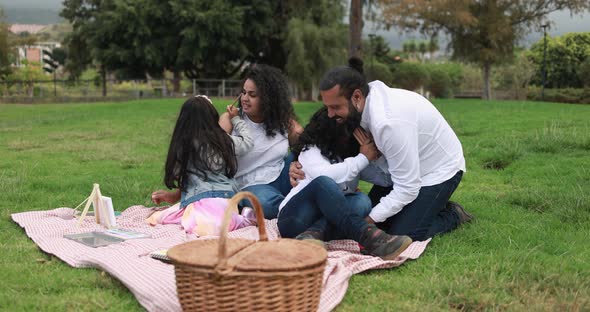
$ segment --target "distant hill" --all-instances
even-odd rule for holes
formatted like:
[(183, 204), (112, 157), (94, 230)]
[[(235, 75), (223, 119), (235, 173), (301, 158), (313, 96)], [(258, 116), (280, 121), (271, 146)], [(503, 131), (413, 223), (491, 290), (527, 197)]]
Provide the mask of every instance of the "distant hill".
[(9, 24), (44, 24), (42, 25), (55, 24), (64, 22), (64, 19), (59, 16), (60, 9), (40, 8), (4, 8), (4, 13), (6, 20)]
[(63, 42), (64, 38), (66, 34), (72, 31), (72, 27), (69, 23), (65, 22), (63, 23), (50, 25), (42, 30), (37, 34), (41, 40), (46, 41), (50, 41)]

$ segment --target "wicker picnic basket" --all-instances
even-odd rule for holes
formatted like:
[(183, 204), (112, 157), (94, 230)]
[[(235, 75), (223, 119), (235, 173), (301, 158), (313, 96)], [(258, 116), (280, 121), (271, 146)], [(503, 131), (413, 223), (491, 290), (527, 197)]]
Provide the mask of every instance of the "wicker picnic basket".
[[(281, 239), (269, 241), (266, 233), (262, 209), (258, 200), (251, 192), (240, 192), (230, 199), (222, 225), (222, 232), (219, 239), (191, 241), (172, 248), (167, 252), (175, 267), (177, 291), (183, 311), (317, 311), (321, 292), (323, 274), (327, 256), (325, 249), (318, 245), (293, 239)], [(244, 198), (249, 199), (253, 205), (256, 213), (260, 241), (228, 238), (227, 231), (232, 212), (237, 210), (237, 203)]]

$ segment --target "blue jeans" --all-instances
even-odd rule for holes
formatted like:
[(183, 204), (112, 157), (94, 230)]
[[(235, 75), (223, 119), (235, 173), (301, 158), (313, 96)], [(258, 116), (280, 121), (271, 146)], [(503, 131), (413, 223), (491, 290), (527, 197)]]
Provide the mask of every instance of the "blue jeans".
[[(447, 203), (460, 182), (463, 174), (460, 170), (456, 175), (441, 184), (430, 186), (422, 187), (419, 192), (418, 196), (414, 201), (407, 205), (397, 214), (389, 218), (378, 226), (388, 233), (394, 235), (408, 235), (414, 240), (421, 241), (438, 234), (446, 233), (458, 227), (459, 223), (459, 216), (452, 210), (447, 208)], [(390, 193), (393, 187), (383, 187), (374, 185), (369, 194), (374, 206), (378, 203), (382, 197)]]
[(290, 199), (280, 212), (278, 219), (278, 227), (282, 237), (292, 238), (306, 230), (321, 231), (326, 235), (326, 240), (341, 238), (351, 238), (356, 240), (360, 239), (363, 230), (367, 225), (363, 218), (370, 212), (372, 206), (368, 196), (362, 193), (344, 194), (336, 183), (331, 178), (320, 176), (312, 181), (298, 193)]
[[(284, 166), (278, 178), (274, 181), (268, 184), (251, 185), (242, 189), (242, 191), (248, 191), (253, 193), (259, 200), (264, 212), (265, 219), (273, 219), (277, 217), (279, 205), (292, 188), (289, 179), (289, 167), (295, 156), (291, 153), (284, 159), (285, 162)], [(239, 203), (243, 206), (252, 206), (247, 199)]]

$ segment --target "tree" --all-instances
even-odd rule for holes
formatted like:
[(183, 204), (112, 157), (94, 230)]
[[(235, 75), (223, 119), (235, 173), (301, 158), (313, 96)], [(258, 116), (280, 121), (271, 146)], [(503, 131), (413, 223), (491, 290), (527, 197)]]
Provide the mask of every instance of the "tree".
[(418, 45), (418, 50), (420, 54), (420, 58), (422, 62), (424, 59), (424, 57), (428, 50), (428, 47), (427, 42), (423, 41), (420, 41)]
[(21, 66), (17, 68), (8, 76), (8, 80), (21, 83), (25, 88), (25, 93), (32, 97), (34, 94), (34, 87), (36, 82), (46, 80), (47, 76), (43, 72), (43, 71), (39, 62), (30, 62), (26, 60), (23, 60)]
[[(547, 76), (546, 87), (551, 88), (564, 88), (568, 87), (575, 88), (580, 88), (584, 86), (583, 81), (586, 77), (582, 64), (587, 60), (590, 60), (590, 31), (583, 33), (569, 33), (562, 36), (553, 38), (548, 36), (547, 40), (546, 69)], [(528, 54), (529, 59), (533, 62), (537, 70), (533, 79), (533, 83), (537, 85), (541, 85), (543, 80), (542, 77), (544, 43), (542, 39), (532, 45)]]
[(5, 23), (3, 10), (0, 7), (0, 80), (5, 80), (7, 76), (11, 73), (11, 64), (10, 55), (12, 52), (12, 48), (9, 42), (8, 33), (9, 35), (8, 25)]
[(368, 14), (373, 21), (375, 16), (374, 12), (371, 6), (375, 4), (375, 2), (370, 0), (350, 0), (349, 21), (349, 40), (348, 57), (351, 58), (351, 57), (362, 58), (362, 31), (364, 24), (363, 19), (363, 14), (364, 6), (368, 6)]
[(188, 78), (225, 78), (233, 76), (247, 63), (263, 62), (284, 69), (287, 59), (287, 51), (282, 48), (288, 32), (287, 24), (292, 17), (302, 17), (315, 6), (317, 1), (305, 0), (274, 1), (262, 0), (213, 0), (191, 1), (181, 0), (159, 1), (137, 0), (66, 0), (61, 15), (73, 24), (73, 31), (67, 39), (69, 69), (78, 74), (90, 63), (102, 66), (107, 70), (124, 70), (127, 76), (143, 76), (146, 72), (152, 76), (162, 76), (163, 71), (172, 71), (176, 79), (183, 72)]
[(361, 39), (362, 35), (363, 23), (363, 0), (350, 0), (349, 26), (349, 40), (348, 57), (351, 58), (352, 57), (361, 58), (362, 45), (362, 41)]
[(442, 31), (450, 35), (450, 47), (455, 58), (469, 61), (477, 64), (481, 67), (484, 79), (483, 96), (486, 100), (491, 98), (491, 67), (513, 57), (513, 49), (516, 43), (528, 29), (540, 26), (545, 20), (546, 16), (553, 11), (568, 9), (574, 13), (590, 8), (590, 3), (586, 0), (524, 0), (520, 1), (504, 0), (463, 0), (459, 1), (451, 0), (380, 0), (379, 2), (383, 10), (383, 18), (388, 26), (395, 26), (405, 30), (419, 30), (425, 34), (432, 35)]
[(415, 54), (417, 50), (417, 45), (415, 40), (410, 40), (412, 41), (405, 41), (403, 44), (403, 52), (407, 54), (409, 58), (416, 58)]
[(437, 36), (432, 36), (429, 41), (428, 44), (428, 51), (430, 55), (431, 59), (433, 57), (434, 53), (438, 51), (440, 47), (439, 46)]
[(580, 75), (582, 79), (583, 86), (586, 88), (590, 88), (590, 57), (588, 57), (581, 65), (579, 71)]
[[(293, 17), (289, 22), (287, 35), (284, 47), (287, 52), (287, 60), (286, 71), (289, 76), (297, 85), (306, 100), (315, 100), (317, 93), (317, 83), (324, 72), (335, 65), (342, 63), (345, 59), (346, 54), (345, 50), (347, 37), (346, 30), (342, 22), (343, 8), (338, 0), (321, 0), (316, 2), (304, 17)], [(340, 13), (334, 8), (341, 7)]]

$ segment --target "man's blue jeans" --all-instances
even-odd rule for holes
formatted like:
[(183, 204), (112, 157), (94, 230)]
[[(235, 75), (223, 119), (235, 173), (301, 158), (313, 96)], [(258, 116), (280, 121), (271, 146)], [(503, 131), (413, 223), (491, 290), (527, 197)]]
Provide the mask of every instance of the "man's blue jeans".
[[(414, 201), (407, 205), (397, 214), (389, 218), (378, 226), (388, 233), (394, 235), (409, 235), (413, 240), (422, 241), (435, 235), (445, 233), (457, 228), (460, 223), (459, 218), (455, 211), (447, 208), (447, 204), (451, 196), (459, 184), (464, 173), (460, 170), (456, 175), (441, 184), (430, 186), (422, 187), (419, 192), (418, 196)], [(373, 205), (378, 204), (381, 198), (390, 193), (393, 187), (383, 187), (374, 185), (369, 194)]]
[(358, 241), (363, 230), (367, 225), (363, 218), (370, 212), (372, 207), (368, 196), (360, 192), (345, 195), (331, 178), (320, 176), (312, 181), (298, 193), (290, 199), (288, 203), (282, 208), (278, 218), (278, 227), (282, 237), (292, 238), (307, 230), (321, 231), (326, 235), (325, 240), (341, 238), (351, 238)]
[[(285, 164), (278, 178), (269, 184), (265, 184), (253, 185), (243, 188), (242, 191), (248, 191), (253, 193), (259, 200), (264, 212), (265, 219), (273, 219), (277, 217), (279, 205), (292, 188), (289, 179), (289, 167), (295, 156), (291, 153), (285, 158)], [(241, 206), (251, 206), (248, 200), (241, 201)]]

